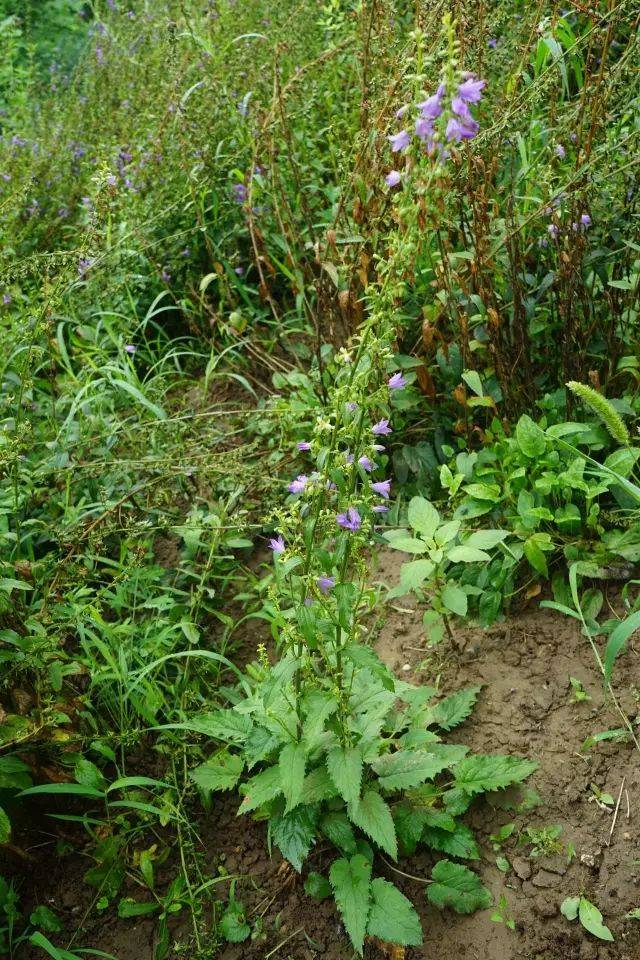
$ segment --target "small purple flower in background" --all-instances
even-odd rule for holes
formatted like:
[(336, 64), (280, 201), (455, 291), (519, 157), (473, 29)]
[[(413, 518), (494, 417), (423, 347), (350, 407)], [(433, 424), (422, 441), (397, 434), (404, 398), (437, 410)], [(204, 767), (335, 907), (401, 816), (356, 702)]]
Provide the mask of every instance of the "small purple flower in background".
[(404, 388), (408, 384), (401, 372), (397, 372), (390, 377), (388, 381), (388, 386), (390, 390), (395, 390)]
[(555, 224), (551, 223), (547, 228), (549, 235), (554, 239), (558, 238), (559, 232), (559, 227)]
[(347, 453), (345, 456), (346, 463), (349, 464), (353, 464), (354, 460), (355, 459), (353, 454)]
[(389, 421), (386, 419), (381, 419), (380, 421), (372, 426), (371, 431), (375, 436), (384, 435), (388, 435), (393, 432), (389, 426)]
[(368, 457), (363, 455), (359, 458), (358, 462), (361, 467), (367, 472), (371, 472), (375, 469), (375, 465)]
[(116, 0), (107, 0), (107, 4), (109, 8), (113, 11), (117, 10), (116, 4)]
[(232, 185), (232, 192), (234, 196), (235, 201), (240, 204), (244, 203), (247, 197), (247, 190), (246, 186), (242, 183), (237, 183)]
[(104, 63), (104, 52), (102, 47), (98, 45), (95, 49), (96, 60), (99, 66)]
[(163, 267), (161, 274), (161, 278), (165, 283), (169, 283), (171, 280), (171, 275), (169, 271), (168, 271), (166, 267)]
[(334, 586), (335, 584), (334, 578), (330, 577), (323, 576), (316, 579), (316, 583), (321, 592), (326, 595)]
[(117, 177), (113, 174), (109, 174), (106, 179), (106, 181), (108, 185), (113, 187), (117, 185)]
[(557, 144), (555, 148), (555, 152), (556, 156), (560, 159), (564, 159), (566, 155), (566, 150), (562, 144)]
[(63, 206), (58, 209), (58, 217), (62, 219), (66, 218), (69, 214), (68, 208), (67, 208)]
[(574, 143), (576, 143), (578, 138), (576, 133), (574, 132), (570, 134), (570, 140)]
[(354, 532), (361, 528), (361, 518), (357, 509), (353, 507), (349, 507), (346, 513), (338, 514), (336, 518), (338, 525), (344, 529)]
[(189, 257), (191, 253), (190, 249), (187, 247), (181, 251), (181, 256), (185, 258)]
[(93, 258), (81, 258), (78, 263), (78, 276), (83, 280), (87, 272), (91, 267), (95, 261)]
[(488, 40), (487, 44), (491, 49), (495, 49), (496, 48), (498, 44), (498, 40), (496, 38), (492, 38)]
[(384, 513), (388, 512), (389, 508), (386, 504), (379, 504), (372, 507), (372, 512), (379, 513)]
[(4, 173), (0, 176), (2, 176), (2, 180), (6, 182), (10, 182), (11, 181), (11, 177), (9, 174), (5, 173)]
[(586, 214), (582, 214), (580, 220), (581, 224), (586, 228), (587, 228), (591, 225), (592, 221), (590, 215)]
[(305, 489), (309, 478), (305, 475), (299, 475), (296, 479), (289, 484), (288, 487), (289, 492), (295, 494), (302, 493)]
[(358, 405), (357, 403), (352, 401), (352, 402), (347, 402), (346, 407), (349, 412), (353, 412), (358, 409)]
[(403, 116), (407, 113), (408, 109), (408, 105), (403, 106), (397, 110), (395, 115), (397, 119), (402, 119)]
[(298, 442), (297, 447), (299, 451), (309, 451), (311, 448), (311, 443), (307, 441), (302, 441)]
[(5, 306), (11, 304), (12, 300), (12, 296), (8, 293), (4, 293), (3, 296), (2, 301)]
[(304, 601), (304, 606), (307, 607), (311, 607), (313, 604), (313, 600), (311, 597), (307, 596)]
[(397, 170), (392, 170), (385, 178), (386, 185), (390, 187), (394, 187), (398, 185), (401, 181), (401, 175)]
[(233, 269), (236, 275), (240, 277), (244, 275), (245, 269), (241, 266), (239, 266)]
[(391, 145), (392, 152), (401, 152), (407, 149), (410, 144), (410, 136), (407, 131), (403, 129), (396, 134), (390, 135), (388, 138)]
[(271, 538), (269, 541), (269, 546), (274, 554), (281, 554), (286, 550), (286, 545), (282, 535), (279, 535), (275, 538)]
[(126, 344), (124, 348), (127, 353), (131, 355), (135, 354), (137, 349), (136, 345), (132, 344)]
[(385, 499), (389, 499), (391, 486), (391, 480), (385, 480), (370, 484), (372, 489), (372, 490), (377, 493)]

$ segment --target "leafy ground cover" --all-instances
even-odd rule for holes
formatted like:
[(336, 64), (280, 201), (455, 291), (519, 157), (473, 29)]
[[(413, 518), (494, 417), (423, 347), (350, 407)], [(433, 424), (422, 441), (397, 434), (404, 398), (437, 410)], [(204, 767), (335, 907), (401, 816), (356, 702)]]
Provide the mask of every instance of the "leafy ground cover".
[(637, 657), (640, 482), (638, 478), (638, 9), (632, 4), (435, 3), (193, 0), (3, 3), (0, 28), (7, 56), (0, 72), (0, 182), (2, 371), (0, 615), (0, 951), (11, 957), (289, 957), (340, 956), (635, 957), (640, 941), (635, 814), (640, 743)]

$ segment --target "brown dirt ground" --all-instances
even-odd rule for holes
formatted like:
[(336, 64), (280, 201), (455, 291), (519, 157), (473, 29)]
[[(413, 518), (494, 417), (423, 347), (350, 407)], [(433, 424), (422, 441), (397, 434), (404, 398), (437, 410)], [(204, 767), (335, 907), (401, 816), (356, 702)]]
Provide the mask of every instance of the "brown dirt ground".
[[(592, 651), (572, 620), (534, 604), (507, 621), (484, 631), (474, 627), (456, 628), (455, 645), (444, 642), (432, 651), (425, 649), (420, 610), (404, 599), (391, 610), (377, 637), (377, 651), (396, 672), (414, 682), (436, 683), (446, 693), (471, 684), (484, 684), (474, 715), (448, 737), (478, 752), (512, 753), (537, 759), (541, 765), (530, 781), (544, 804), (522, 815), (505, 808), (509, 792), (476, 803), (466, 818), (478, 835), (483, 860), (473, 865), (497, 899), (504, 894), (517, 930), (491, 920), (491, 909), (466, 917), (440, 912), (426, 904), (423, 885), (378, 863), (377, 871), (397, 883), (419, 908), (425, 934), (425, 946), (389, 954), (381, 944), (369, 942), (364, 950), (367, 960), (610, 960), (640, 960), (640, 922), (625, 919), (626, 912), (640, 906), (640, 762), (630, 744), (602, 744), (583, 754), (579, 748), (589, 734), (621, 725), (604, 701)], [(268, 857), (265, 825), (236, 817), (237, 797), (218, 800), (211, 816), (202, 815), (199, 827), (205, 862), (214, 875), (222, 863), (229, 872), (246, 876), (236, 890), (252, 921), (262, 916), (263, 933), (253, 941), (221, 948), (219, 960), (350, 960), (352, 953), (332, 902), (315, 903), (304, 894), (303, 881), (276, 852)], [(47, 903), (62, 914), (67, 930), (74, 930), (84, 918), (92, 896), (80, 878), (88, 864), (80, 853), (52, 861), (51, 828), (40, 825), (40, 833), (31, 833), (33, 862), (18, 869), (27, 901)], [(110, 952), (120, 960), (153, 960), (154, 924), (88, 916), (79, 943)], [(612, 945), (600, 942), (558, 913), (563, 898), (582, 892), (599, 907), (616, 940)], [(572, 843), (577, 853), (569, 865), (566, 854), (532, 859), (517, 839), (523, 827), (561, 826), (563, 844)], [(632, 646), (617, 668), (619, 698), (632, 717), (639, 711), (634, 684), (640, 685), (640, 651)], [(591, 782), (616, 798), (624, 780), (621, 805), (610, 842), (612, 815), (589, 801)], [(489, 836), (511, 821), (517, 827), (500, 852), (513, 866), (506, 874), (497, 869)], [(383, 553), (374, 579), (391, 585), (397, 582), (400, 554)], [(433, 857), (424, 852), (398, 864), (400, 870), (418, 877), (429, 875)], [(572, 700), (569, 676), (578, 677), (592, 700), (577, 704)], [(316, 848), (308, 868), (321, 870), (327, 865), (329, 850)], [(170, 955), (188, 960), (209, 960), (210, 955), (188, 949)], [(173, 938), (189, 932), (186, 924), (179, 920)], [(27, 960), (41, 959), (40, 951), (21, 954)], [(253, 642), (262, 639), (254, 626)]]

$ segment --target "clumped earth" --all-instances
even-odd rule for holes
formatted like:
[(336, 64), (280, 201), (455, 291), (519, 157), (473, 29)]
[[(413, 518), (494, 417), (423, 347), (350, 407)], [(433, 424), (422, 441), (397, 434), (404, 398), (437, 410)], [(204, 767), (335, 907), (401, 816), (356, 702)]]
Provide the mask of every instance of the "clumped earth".
[[(491, 908), (467, 917), (436, 910), (426, 902), (420, 877), (428, 876), (432, 855), (422, 852), (393, 866), (380, 861), (379, 872), (395, 882), (419, 909), (425, 935), (424, 946), (403, 950), (368, 941), (364, 957), (455, 960), (636, 960), (640, 955), (640, 924), (624, 916), (640, 904), (640, 840), (637, 821), (640, 796), (640, 768), (634, 747), (625, 743), (605, 743), (581, 751), (586, 737), (620, 724), (610, 706), (603, 702), (602, 687), (591, 649), (574, 621), (534, 603), (486, 631), (475, 627), (456, 628), (454, 645), (446, 641), (429, 651), (425, 645), (421, 608), (406, 598), (393, 605), (374, 642), (379, 655), (395, 672), (414, 683), (438, 683), (444, 693), (475, 684), (484, 685), (472, 718), (448, 736), (478, 752), (494, 752), (538, 758), (539, 768), (528, 783), (541, 800), (534, 806), (520, 790), (503, 791), (475, 804), (466, 819), (477, 835), (483, 859), (472, 865), (498, 901), (505, 897), (503, 916), (515, 922), (515, 931), (494, 919)], [(268, 955), (297, 960), (343, 960), (353, 955), (332, 900), (318, 903), (305, 894), (301, 878), (275, 849), (270, 857), (266, 842), (267, 825), (236, 816), (238, 797), (217, 795), (212, 814), (203, 815), (199, 827), (204, 861), (213, 876), (220, 867), (239, 878), (236, 895), (259, 932), (252, 941), (221, 947), (220, 960), (265, 960)], [(80, 925), (91, 904), (91, 891), (81, 880), (88, 863), (79, 853), (59, 860), (53, 872), (45, 823), (30, 852), (33, 862), (22, 866), (34, 902), (44, 902), (59, 912), (70, 930)], [(123, 960), (152, 960), (155, 932), (153, 922), (97, 918), (84, 924), (84, 941)], [(599, 941), (560, 914), (562, 900), (581, 892), (599, 908), (616, 941), (610, 945)], [(638, 710), (629, 681), (638, 675), (638, 651), (631, 647), (617, 694), (628, 713)], [(561, 827), (556, 850), (532, 856), (524, 830)], [(401, 554), (385, 552), (378, 558), (376, 580), (389, 585), (397, 583)], [(198, 958), (189, 944), (189, 926), (178, 918), (171, 934), (184, 947), (171, 955)], [(622, 792), (617, 818), (592, 800), (592, 784), (615, 798)], [(308, 869), (323, 870), (329, 861), (329, 850), (319, 846), (310, 856)], [(590, 699), (575, 703), (569, 677), (578, 678)], [(516, 826), (497, 851), (493, 838), (509, 823)], [(506, 873), (496, 866), (497, 856), (510, 862)]]

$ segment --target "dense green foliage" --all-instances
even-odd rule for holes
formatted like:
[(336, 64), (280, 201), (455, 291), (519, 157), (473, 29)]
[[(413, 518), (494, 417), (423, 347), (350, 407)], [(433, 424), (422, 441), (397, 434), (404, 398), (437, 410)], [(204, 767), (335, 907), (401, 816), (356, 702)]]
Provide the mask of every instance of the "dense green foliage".
[[(366, 935), (408, 946), (422, 941), (414, 906), (380, 873), (379, 853), (394, 860), (424, 846), (435, 856), (426, 895), (432, 905), (466, 914), (491, 902), (479, 876), (457, 860), (476, 860), (477, 844), (463, 817), (473, 798), (528, 778), (537, 759), (473, 754), (440, 738), (470, 715), (478, 687), (448, 696), (395, 679), (367, 644), (364, 623), (381, 602), (369, 583), (368, 556), (385, 543), (409, 556), (389, 599), (414, 592), (425, 605), (425, 641), (435, 647), (466, 617), (490, 625), (550, 580), (554, 607), (581, 622), (622, 725), (611, 733), (637, 741), (637, 723), (623, 714), (610, 688), (614, 668), (639, 620), (632, 571), (640, 559), (638, 460), (640, 295), (638, 10), (629, 0), (560, 12), (553, 2), (415, 3), (122, 0), (0, 1), (0, 186), (2, 377), (0, 452), (0, 842), (9, 845), (26, 806), (81, 825), (89, 837), (93, 863), (86, 873), (100, 910), (158, 920), (157, 960), (172, 950), (169, 918), (182, 910), (192, 913), (195, 951), (253, 935), (232, 878), (207, 876), (197, 849), (197, 821), (215, 791), (240, 789), (240, 812), (268, 820), (268, 837), (304, 879), (310, 896), (333, 895), (354, 948), (361, 953)], [(21, 917), (17, 886), (0, 880), (0, 951), (12, 955), (29, 941), (58, 959), (71, 934), (46, 907)], [(253, 622), (266, 622), (274, 642), (245, 669), (236, 666), (236, 642)], [(624, 581), (625, 619), (599, 620), (604, 600), (596, 582), (612, 573)], [(413, 136), (413, 122), (442, 82), (447, 100), (427, 137)], [(453, 99), (471, 74), (487, 83), (467, 96), (468, 137), (450, 137), (448, 124), (464, 115)], [(319, 837), (333, 849), (322, 873), (304, 863)], [(160, 890), (153, 872), (177, 850), (173, 883)], [(140, 901), (123, 894), (127, 874), (142, 888)], [(392, 147), (404, 123), (413, 137), (405, 150)], [(259, 566), (270, 538), (275, 565)]]

